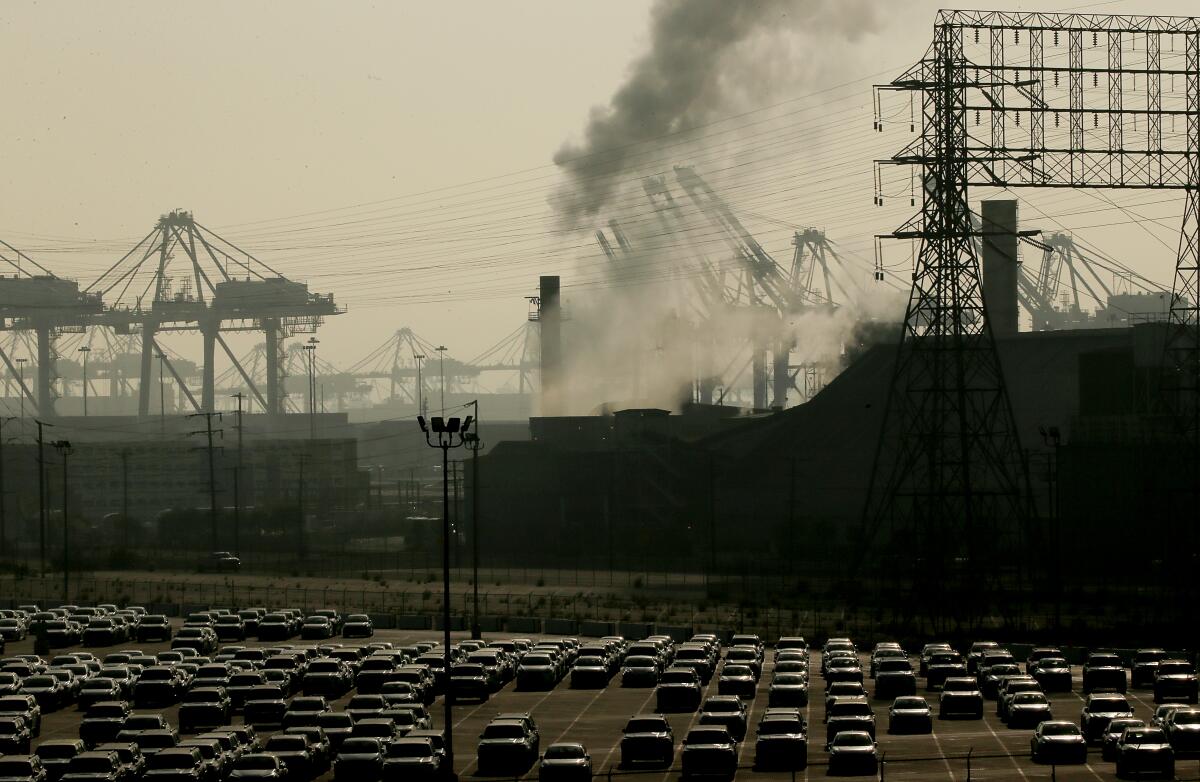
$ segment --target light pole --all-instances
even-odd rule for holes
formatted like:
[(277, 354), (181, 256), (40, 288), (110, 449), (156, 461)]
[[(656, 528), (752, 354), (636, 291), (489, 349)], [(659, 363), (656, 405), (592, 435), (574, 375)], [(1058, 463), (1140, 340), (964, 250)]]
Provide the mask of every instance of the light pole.
[(160, 349), (157, 354), (159, 361), (160, 408), (160, 434), (165, 436), (165, 388), (164, 375), (165, 355)]
[(302, 345), (308, 356), (308, 386), (310, 429), (310, 439), (315, 439), (315, 414), (316, 410), (315, 401), (315, 357), (317, 345), (319, 341), (315, 336), (308, 339), (307, 343)]
[(479, 450), (484, 446), (479, 436), (478, 399), (472, 401), (475, 421), (475, 432), (466, 433), (462, 436), (467, 448), (472, 451), (472, 570), (473, 600), (471, 633), (473, 639), (482, 639), (479, 617), (479, 596), (478, 592), (479, 578), (479, 524), (478, 501), (479, 474), (478, 461)]
[(1060, 488), (1058, 484), (1059, 450), (1062, 444), (1061, 430), (1056, 426), (1039, 427), (1039, 432), (1045, 445), (1051, 448), (1052, 464), (1048, 472), (1048, 482), (1050, 489), (1050, 512), (1053, 516), (1055, 596), (1055, 629), (1057, 637), (1061, 637), (1062, 572), (1060, 532), (1061, 528), (1060, 509)]
[(83, 391), (83, 413), (86, 418), (88, 415), (88, 376), (87, 372), (88, 366), (88, 358), (90, 351), (90, 347), (85, 345), (80, 347), (78, 351), (83, 354), (82, 365)]
[(62, 502), (63, 518), (63, 581), (64, 587), (63, 600), (64, 604), (69, 604), (69, 525), (68, 502), (68, 457), (74, 452), (70, 442), (66, 440), (53, 441), (52, 446), (58, 450), (62, 456), (63, 464), (63, 498)]
[(433, 417), (428, 425), (424, 416), (418, 416), (417, 420), (429, 446), (442, 449), (443, 456), (443, 574), (444, 578), (443, 613), (443, 644), (445, 673), (445, 720), (446, 762), (453, 778), (454, 763), (453, 746), (453, 729), (451, 679), (452, 658), (450, 620), (451, 589), (450, 580), (450, 535), (449, 464), (448, 449), (464, 446), (464, 437), (469, 431), (473, 419), (470, 415), (461, 421), (456, 417), (445, 419), (441, 416)]
[(440, 412), (445, 413), (445, 384), (444, 361), (444, 354), (447, 349), (444, 345), (435, 348), (439, 354), (440, 395)]
[[(24, 366), (28, 359), (24, 358), (16, 358), (15, 361), (18, 365), (20, 386), (19, 393), (21, 404), (21, 412), (20, 416), (23, 421), (25, 415), (25, 395), (24, 372)], [(24, 425), (22, 423), (22, 432)]]
[(427, 357), (423, 354), (413, 354), (417, 365), (417, 411), (418, 415), (426, 415), (427, 412), (424, 407), (423, 400), (422, 361)]

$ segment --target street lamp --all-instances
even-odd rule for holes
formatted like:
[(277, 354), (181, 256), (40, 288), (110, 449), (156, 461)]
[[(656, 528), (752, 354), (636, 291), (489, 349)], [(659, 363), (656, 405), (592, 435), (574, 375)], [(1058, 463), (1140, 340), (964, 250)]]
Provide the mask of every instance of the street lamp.
[(414, 354), (414, 358), (417, 364), (417, 411), (418, 415), (426, 415), (428, 411), (424, 408), (423, 401), (422, 362), (426, 357), (424, 354)]
[[(19, 393), (21, 401), (21, 419), (23, 420), (25, 416), (25, 395), (24, 372), (24, 366), (28, 359), (26, 358), (16, 358), (15, 361), (18, 364), (20, 385)], [(22, 431), (24, 425), (22, 423)]]
[(88, 358), (90, 351), (90, 347), (85, 345), (80, 347), (78, 351), (83, 354), (82, 364), (83, 386), (83, 413), (86, 418), (88, 415), (88, 379), (87, 374), (88, 362)]
[(306, 344), (303, 345), (303, 349), (307, 352), (308, 358), (308, 385), (310, 428), (310, 439), (315, 439), (315, 353), (319, 341), (315, 336), (309, 338)]
[(444, 345), (435, 347), (439, 355), (440, 393), (440, 412), (445, 413), (445, 384), (444, 361), (444, 354), (447, 349)]
[(63, 600), (64, 604), (69, 604), (69, 530), (68, 497), (68, 457), (74, 452), (70, 442), (66, 440), (59, 440), (51, 443), (53, 447), (59, 451), (62, 456), (63, 464), (63, 498), (62, 502), (63, 518), (63, 581), (64, 587)]
[(468, 449), (472, 451), (472, 570), (473, 600), (471, 633), (473, 639), (482, 639), (479, 617), (479, 596), (478, 592), (479, 578), (479, 524), (478, 501), (479, 474), (478, 461), (479, 450), (484, 446), (479, 436), (478, 400), (473, 400), (475, 424), (476, 432), (464, 433), (463, 439)]
[(448, 472), (448, 449), (462, 447), (474, 419), (471, 415), (462, 420), (456, 417), (445, 419), (441, 416), (434, 417), (427, 423), (425, 416), (418, 416), (417, 420), (429, 446), (442, 449), (443, 455), (443, 588), (443, 627), (444, 633), (443, 644), (445, 673), (445, 718), (446, 762), (450, 770), (454, 769), (453, 742), (452, 693), (450, 692), (452, 659), (450, 619), (451, 588), (450, 581), (450, 510)]

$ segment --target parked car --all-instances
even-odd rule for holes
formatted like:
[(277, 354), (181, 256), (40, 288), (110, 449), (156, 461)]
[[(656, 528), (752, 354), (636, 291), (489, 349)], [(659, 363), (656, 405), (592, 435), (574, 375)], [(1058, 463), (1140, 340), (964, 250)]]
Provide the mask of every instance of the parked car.
[(165, 642), (170, 640), (172, 636), (172, 630), (169, 620), (162, 614), (150, 614), (143, 617), (139, 623), (136, 632), (136, 638), (138, 642), (161, 641)]
[(559, 742), (549, 746), (541, 757), (538, 767), (538, 782), (570, 782), (591, 780), (593, 772), (591, 758), (583, 744), (572, 742)]
[(490, 721), (481, 734), (477, 748), (477, 761), (480, 774), (510, 773), (523, 773), (531, 767), (537, 758), (537, 750), (533, 731), (522, 720), (512, 719), (495, 719)]
[(386, 743), (377, 738), (363, 737), (347, 738), (341, 745), (334, 763), (334, 780), (352, 782), (378, 780), (382, 778)]
[(1166, 721), (1165, 729), (1176, 756), (1180, 758), (1192, 758), (1200, 756), (1200, 709), (1191, 708), (1173, 710)]
[(184, 732), (197, 732), (207, 729), (219, 728), (227, 723), (232, 712), (231, 700), (223, 687), (203, 687), (190, 690), (183, 697), (178, 713), (179, 729)]
[(754, 766), (755, 770), (800, 770), (807, 767), (807, 726), (798, 709), (769, 709), (758, 724), (756, 734)]
[(79, 729), (79, 738), (89, 747), (94, 747), (114, 740), (130, 713), (130, 708), (128, 702), (115, 700), (95, 703), (90, 706), (81, 721)]
[(75, 739), (45, 740), (37, 748), (35, 753), (39, 758), (50, 780), (57, 780), (62, 777), (72, 759), (86, 750), (82, 740)]
[(1173, 659), (1164, 659), (1156, 666), (1153, 683), (1154, 701), (1158, 704), (1168, 700), (1181, 699), (1190, 704), (1197, 704), (1200, 688), (1195, 667), (1190, 661)]
[(33, 736), (33, 732), (25, 718), (21, 716), (10, 715), (8, 716), (0, 716), (0, 752), (6, 754), (14, 754), (29, 753)]
[(1134, 655), (1131, 668), (1130, 685), (1134, 688), (1144, 688), (1153, 687), (1155, 680), (1155, 676), (1159, 663), (1168, 658), (1168, 654), (1165, 650), (1156, 648), (1138, 649)]
[(1082, 691), (1085, 696), (1093, 692), (1126, 692), (1128, 683), (1124, 665), (1120, 657), (1113, 653), (1093, 653), (1088, 656), (1082, 670)]
[(332, 621), (329, 617), (316, 615), (305, 618), (300, 630), (300, 635), (303, 640), (316, 640), (333, 638), (336, 634), (336, 630)]
[(685, 779), (702, 774), (718, 774), (732, 776), (736, 771), (738, 763), (738, 743), (725, 725), (709, 724), (691, 728), (685, 737), (681, 754), (682, 774)]
[(838, 733), (828, 747), (829, 761), (828, 770), (830, 774), (863, 774), (875, 776), (878, 766), (878, 752), (876, 743), (871, 734), (864, 731), (849, 730)]
[(1072, 692), (1072, 675), (1070, 666), (1064, 657), (1052, 657), (1039, 660), (1032, 674), (1033, 678), (1040, 684), (1044, 692)]
[(699, 725), (722, 725), (729, 729), (730, 734), (738, 743), (744, 739), (747, 729), (747, 710), (741, 699), (736, 696), (717, 695), (706, 698), (701, 707)]
[(620, 764), (623, 768), (641, 765), (670, 766), (674, 759), (674, 739), (671, 726), (667, 719), (660, 714), (645, 714), (632, 717), (625, 723), (620, 744)]
[(1036, 729), (1030, 741), (1031, 759), (1036, 763), (1063, 763), (1084, 764), (1087, 758), (1087, 742), (1079, 726), (1067, 721), (1053, 720), (1041, 723)]
[(1102, 759), (1108, 762), (1115, 762), (1117, 744), (1126, 728), (1136, 728), (1147, 727), (1146, 721), (1137, 718), (1130, 717), (1111, 719), (1101, 739)]
[(1134, 713), (1125, 695), (1114, 693), (1090, 694), (1085, 703), (1081, 713), (1080, 726), (1086, 741), (1090, 743), (1099, 741), (1108, 723), (1112, 719), (1120, 717), (1133, 717)]
[(874, 713), (868, 700), (862, 697), (841, 697), (836, 699), (827, 712), (826, 717), (826, 746), (831, 745), (835, 736), (842, 731), (863, 731), (874, 737), (876, 729)]
[(373, 623), (369, 616), (365, 614), (351, 614), (347, 616), (341, 632), (343, 638), (368, 638), (373, 637), (374, 633)]
[(975, 679), (968, 677), (954, 677), (945, 680), (939, 702), (939, 718), (946, 718), (956, 716), (965, 716), (970, 718), (983, 719), (983, 696)]
[(432, 736), (410, 736), (392, 741), (387, 745), (383, 769), (383, 779), (389, 782), (409, 782), (409, 780), (433, 780), (441, 777), (445, 758), (444, 750), (439, 748)]
[(1168, 780), (1175, 778), (1175, 753), (1164, 731), (1160, 728), (1146, 727), (1132, 727), (1125, 730), (1116, 745), (1116, 773), (1119, 778), (1127, 778), (1134, 773), (1153, 772)]
[(0, 758), (0, 779), (24, 782), (48, 782), (49, 778), (46, 770), (38, 756), (26, 754), (7, 754)]
[(232, 780), (255, 780), (255, 782), (281, 782), (289, 779), (286, 766), (280, 758), (274, 755), (263, 752), (256, 752), (243, 755), (235, 761), (228, 779)]
[(906, 734), (911, 733), (924, 734), (933, 732), (933, 720), (931, 707), (923, 697), (912, 695), (897, 697), (889, 709), (889, 717), (888, 734)]
[(746, 664), (726, 662), (722, 667), (718, 680), (718, 693), (722, 695), (734, 695), (746, 700), (754, 699), (756, 693), (757, 685), (757, 678), (752, 667)]
[(656, 710), (663, 713), (682, 712), (693, 712), (700, 706), (702, 695), (701, 677), (694, 668), (672, 667), (664, 671), (655, 690)]
[(775, 673), (768, 690), (768, 707), (791, 707), (802, 708), (807, 707), (809, 696), (809, 682), (805, 675), (798, 673)]
[(1040, 692), (1032, 691), (1018, 692), (1013, 696), (1008, 708), (1006, 721), (1009, 728), (1035, 727), (1042, 722), (1053, 720), (1051, 704), (1046, 695)]

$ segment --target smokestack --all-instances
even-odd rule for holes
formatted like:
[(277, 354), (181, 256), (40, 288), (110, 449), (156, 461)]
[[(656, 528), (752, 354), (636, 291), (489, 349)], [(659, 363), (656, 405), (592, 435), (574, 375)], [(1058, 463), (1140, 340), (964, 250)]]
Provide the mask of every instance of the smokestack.
[(997, 337), (1014, 336), (1018, 330), (1018, 279), (1019, 267), (1017, 249), (1017, 202), (1013, 200), (984, 200), (982, 204), (982, 231), (983, 235), (982, 276), (983, 295), (987, 314), (993, 334)]
[(561, 415), (563, 394), (561, 331), (560, 276), (541, 276), (539, 280), (539, 322), (541, 349), (541, 380), (542, 394), (541, 415), (546, 416)]

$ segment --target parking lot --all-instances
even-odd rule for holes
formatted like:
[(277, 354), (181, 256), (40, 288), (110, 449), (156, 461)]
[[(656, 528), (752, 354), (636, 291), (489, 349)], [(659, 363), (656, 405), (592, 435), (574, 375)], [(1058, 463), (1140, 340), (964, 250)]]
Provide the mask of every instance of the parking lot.
[[(581, 741), (590, 752), (596, 776), (635, 776), (664, 780), (678, 778), (680, 743), (699, 714), (669, 714), (676, 742), (676, 763), (670, 771), (632, 772), (618, 767), (620, 738), (623, 725), (631, 715), (655, 710), (654, 688), (621, 688), (619, 675), (603, 689), (572, 689), (567, 678), (550, 691), (517, 691), (511, 682), (485, 702), (454, 706), (455, 766), (460, 776), (472, 777), (476, 773), (475, 744), (487, 721), (499, 712), (530, 712), (540, 727), (542, 749), (556, 741)], [(889, 700), (871, 700), (877, 718), (881, 776), (887, 779), (930, 780), (965, 780), (1116, 779), (1113, 763), (1102, 761), (1097, 747), (1090, 750), (1087, 765), (1052, 767), (1034, 764), (1029, 757), (1030, 729), (1010, 729), (994, 714), (995, 702), (986, 702), (984, 720), (935, 720), (933, 735), (887, 735)], [(804, 710), (809, 726), (808, 769), (793, 776), (805, 779), (827, 775), (824, 741), (824, 682), (820, 674), (819, 649), (812, 652), (809, 706)], [(755, 698), (747, 703), (749, 731), (740, 753), (738, 779), (793, 779), (791, 772), (758, 772), (750, 769), (754, 756), (753, 730), (765, 708), (773, 664), (769, 647)], [(33, 744), (50, 739), (77, 738), (81, 713), (72, 706), (44, 716), (41, 736)], [(1079, 669), (1073, 669), (1073, 692), (1050, 695), (1055, 718), (1078, 722), (1082, 704)], [(380, 630), (372, 640), (400, 645), (425, 640), (441, 640), (438, 633)], [(1131, 690), (1129, 696), (1138, 717), (1149, 720), (1155, 706), (1149, 691)], [(1200, 760), (1180, 760), (1175, 771), (1179, 779), (1200, 779)], [(8, 643), (6, 656), (33, 652), (33, 640)], [(443, 725), (443, 701), (441, 697), (428, 708), (438, 729)], [(166, 643), (127, 644), (153, 654), (169, 647)], [(177, 724), (178, 705), (161, 710), (173, 724)], [(705, 687), (705, 696), (717, 693), (716, 675)], [(100, 657), (121, 646), (90, 649)], [(333, 702), (333, 709), (344, 708), (350, 694)], [(936, 713), (937, 693), (925, 693)], [(505, 638), (508, 634), (488, 634), (485, 640)], [(866, 679), (867, 690), (873, 693), (873, 683)], [(251, 640), (245, 646), (267, 646)], [(341, 641), (354, 646), (362, 641)], [(330, 772), (320, 779), (333, 779)]]

